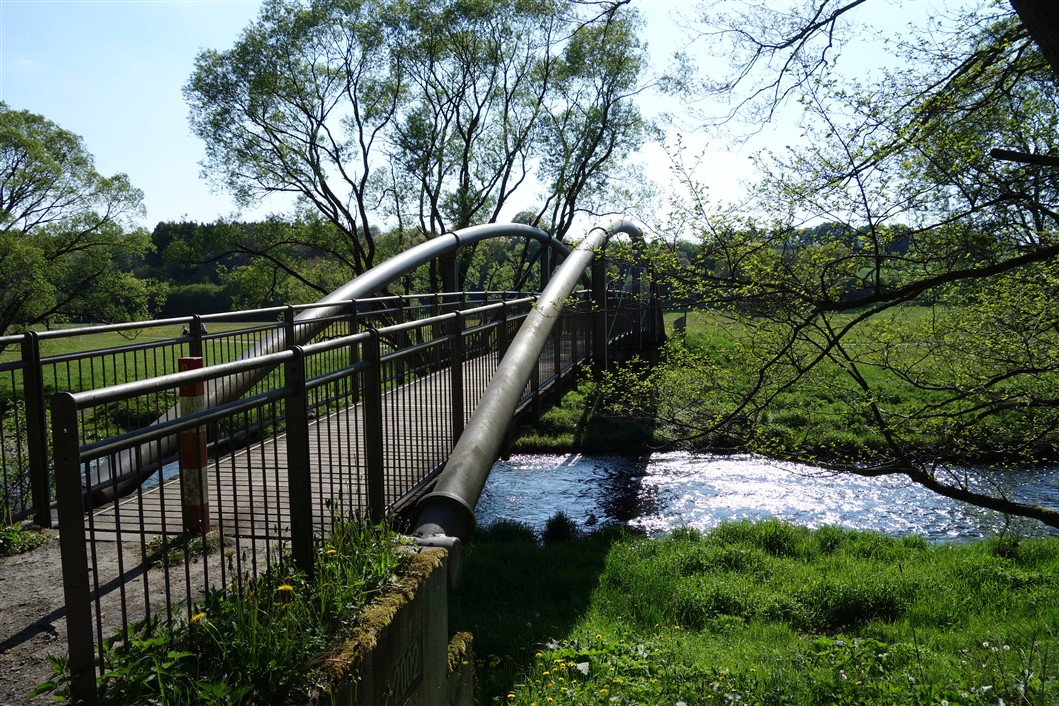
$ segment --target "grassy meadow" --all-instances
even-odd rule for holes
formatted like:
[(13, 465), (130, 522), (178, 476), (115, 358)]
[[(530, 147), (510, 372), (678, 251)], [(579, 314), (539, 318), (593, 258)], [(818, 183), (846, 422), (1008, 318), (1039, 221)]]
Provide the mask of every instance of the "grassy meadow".
[[(842, 342), (849, 359), (824, 357), (805, 372), (805, 363), (820, 352), (809, 334), (776, 361), (763, 383), (757, 371), (779, 344), (765, 328), (749, 330), (745, 324), (708, 311), (670, 312), (665, 317), (669, 341), (663, 353), (665, 365), (616, 365), (599, 385), (586, 380), (520, 438), (517, 448), (523, 451), (556, 451), (573, 448), (588, 451), (634, 452), (663, 447), (716, 451), (743, 451), (811, 463), (868, 463), (889, 458), (888, 434), (913, 456), (961, 464), (1037, 465), (1059, 460), (1059, 436), (1045, 407), (1020, 400), (1034, 398), (1022, 387), (1052, 385), (1048, 376), (1023, 375), (996, 384), (975, 386), (974, 377), (981, 367), (969, 352), (963, 358), (929, 339), (939, 309), (910, 306), (859, 325)], [(747, 391), (759, 385), (754, 404), (739, 407)], [(836, 330), (850, 321), (855, 314), (834, 317), (830, 322)], [(686, 317), (686, 328), (677, 331), (674, 322)], [(885, 430), (874, 415), (877, 409), (885, 421)], [(1045, 389), (1035, 399), (1050, 399)], [(988, 415), (977, 412), (995, 406)], [(1005, 395), (1012, 401), (1003, 410)]]
[(484, 528), (468, 548), (464, 577), (450, 607), (450, 628), (474, 632), (481, 704), (760, 704), (767, 705), (882, 704), (1059, 704), (1059, 541), (1003, 537), (967, 545), (929, 545), (918, 537), (896, 538), (829, 527), (813, 530), (775, 522), (724, 524), (706, 535), (686, 528), (656, 539), (628, 536), (616, 528), (581, 537), (559, 516), (538, 536), (514, 524)]

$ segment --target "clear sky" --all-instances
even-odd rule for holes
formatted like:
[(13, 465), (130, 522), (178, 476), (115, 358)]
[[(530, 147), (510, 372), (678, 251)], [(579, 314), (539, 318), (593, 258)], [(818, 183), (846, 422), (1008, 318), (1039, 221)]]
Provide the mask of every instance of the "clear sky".
[(257, 15), (258, 0), (0, 0), (0, 98), (12, 108), (38, 113), (83, 137), (101, 174), (127, 173), (135, 186), (144, 192), (148, 228), (161, 220), (191, 219), (208, 222), (233, 210), (227, 195), (211, 193), (199, 174), (204, 151), (201, 141), (190, 133), (182, 88), (191, 74), (195, 55), (203, 48), (230, 48), (241, 30)]
[[(224, 193), (212, 193), (200, 176), (200, 161), (204, 155), (202, 143), (191, 134), (181, 90), (191, 73), (195, 56), (201, 49), (229, 49), (243, 28), (258, 15), (259, 0), (0, 0), (0, 97), (10, 108), (35, 112), (82, 136), (101, 174), (127, 173), (135, 186), (144, 192), (148, 229), (163, 220), (189, 219), (204, 222), (232, 214), (235, 207)], [(694, 0), (636, 0), (648, 23), (646, 38), (659, 61), (680, 41), (673, 20), (673, 14), (692, 10)], [(739, 180), (750, 176), (748, 155), (761, 141), (733, 151), (723, 146), (713, 148), (707, 178), (716, 197), (735, 198)], [(899, 15), (908, 15), (907, 7), (923, 8), (933, 3), (919, 1), (905, 4)], [(880, 12), (894, 4), (878, 2)]]

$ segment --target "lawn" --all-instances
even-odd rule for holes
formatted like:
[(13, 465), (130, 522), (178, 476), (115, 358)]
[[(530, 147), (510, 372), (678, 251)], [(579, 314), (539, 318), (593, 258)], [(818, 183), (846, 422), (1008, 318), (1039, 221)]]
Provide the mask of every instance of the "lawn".
[(1005, 537), (964, 545), (929, 545), (917, 536), (899, 538), (827, 527), (815, 530), (775, 522), (726, 524), (705, 535), (687, 528), (657, 539), (627, 536), (613, 529), (580, 537), (560, 520), (551, 522), (544, 541), (512, 524), (485, 529), (468, 549), (464, 578), (450, 609), (450, 629), (474, 632), (480, 681), (479, 703), (542, 704), (1001, 704), (1051, 704), (1059, 700), (1055, 658), (1059, 657), (1059, 541)]

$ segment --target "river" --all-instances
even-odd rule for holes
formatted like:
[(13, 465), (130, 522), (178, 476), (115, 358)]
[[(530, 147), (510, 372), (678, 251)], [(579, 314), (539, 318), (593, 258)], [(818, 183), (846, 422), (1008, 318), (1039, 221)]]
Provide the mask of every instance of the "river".
[[(995, 534), (1006, 527), (1003, 515), (941, 497), (899, 476), (869, 478), (745, 455), (729, 456), (668, 452), (637, 457), (598, 455), (517, 455), (495, 464), (476, 509), (478, 523), (487, 524), (500, 519), (521, 521), (539, 531), (550, 517), (561, 510), (583, 528), (618, 522), (653, 536), (683, 524), (706, 530), (726, 520), (775, 518), (813, 528), (828, 525), (883, 532), (892, 535), (918, 534), (933, 542), (971, 540)], [(992, 479), (1017, 499), (1059, 508), (1059, 469), (1012, 472)], [(1057, 534), (1037, 521), (1013, 519), (1008, 526), (1025, 535)], [(984, 482), (982, 475), (969, 474), (974, 482)]]

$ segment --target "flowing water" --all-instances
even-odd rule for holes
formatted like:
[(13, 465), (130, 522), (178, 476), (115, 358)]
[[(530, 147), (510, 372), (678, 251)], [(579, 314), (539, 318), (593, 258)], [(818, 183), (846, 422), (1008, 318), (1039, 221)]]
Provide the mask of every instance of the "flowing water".
[[(495, 465), (476, 508), (478, 522), (484, 525), (499, 519), (521, 521), (539, 531), (550, 517), (562, 511), (584, 529), (607, 523), (621, 523), (653, 535), (683, 524), (707, 530), (726, 520), (775, 518), (810, 527), (829, 525), (884, 532), (892, 535), (919, 534), (932, 541), (970, 540), (990, 535), (1005, 529), (1004, 516), (939, 496), (899, 476), (869, 477), (834, 473), (809, 466), (777, 462), (746, 455), (726, 456), (671, 452), (636, 457), (592, 455), (517, 455)], [(967, 470), (957, 471), (973, 486), (991, 484), (1019, 500), (1059, 508), (1059, 468), (987, 476)], [(1014, 520), (1007, 525), (1028, 536), (1055, 533), (1036, 521)]]

